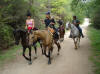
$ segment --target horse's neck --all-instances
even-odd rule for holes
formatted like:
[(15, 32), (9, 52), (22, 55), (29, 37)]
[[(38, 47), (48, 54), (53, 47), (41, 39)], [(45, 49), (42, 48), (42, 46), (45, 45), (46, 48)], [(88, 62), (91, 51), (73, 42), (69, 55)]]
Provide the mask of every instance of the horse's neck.
[(43, 34), (40, 33), (42, 32), (37, 31), (33, 33), (36, 35), (37, 39), (43, 39)]
[(27, 42), (27, 38), (26, 34), (22, 33), (21, 36), (21, 42), (22, 44), (26, 44)]
[[(52, 36), (49, 31), (47, 34), (48, 29), (47, 31), (41, 31), (39, 32), (38, 30), (37, 34), (37, 38), (38, 38), (42, 40), (44, 44), (49, 44), (48, 41), (48, 37), (49, 39), (51, 35)], [(43, 35), (43, 33), (44, 33), (44, 34)], [(50, 39), (50, 41), (51, 41), (51, 40)]]
[(77, 28), (76, 29), (75, 25), (71, 24), (71, 31), (75, 31)]

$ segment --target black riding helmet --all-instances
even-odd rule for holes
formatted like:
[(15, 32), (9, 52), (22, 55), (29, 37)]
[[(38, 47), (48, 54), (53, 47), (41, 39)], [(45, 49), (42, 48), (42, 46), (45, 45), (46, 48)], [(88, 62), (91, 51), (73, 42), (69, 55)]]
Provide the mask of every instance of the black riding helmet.
[(47, 14), (45, 15), (50, 15), (50, 11), (49, 11), (45, 13)]
[(31, 16), (31, 15), (30, 11), (27, 11), (27, 16)]

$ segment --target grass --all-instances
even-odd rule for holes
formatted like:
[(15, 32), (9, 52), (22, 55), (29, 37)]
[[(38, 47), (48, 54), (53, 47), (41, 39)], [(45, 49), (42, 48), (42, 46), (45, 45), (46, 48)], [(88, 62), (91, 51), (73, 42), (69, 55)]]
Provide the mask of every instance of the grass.
[(21, 48), (21, 46), (14, 46), (8, 49), (9, 50), (0, 51), (0, 66), (2, 66), (5, 62), (5, 61), (13, 59), (13, 58), (17, 56), (13, 55), (17, 52), (17, 50)]
[(92, 53), (91, 59), (93, 62), (95, 66), (93, 67), (95, 68), (94, 73), (96, 74), (100, 74), (100, 30), (98, 30), (92, 27), (90, 27), (88, 33), (88, 35), (91, 41), (92, 51), (93, 55)]
[[(7, 63), (7, 61), (15, 58), (17, 56), (15, 55), (18, 50), (21, 49), (22, 46), (20, 45), (18, 46), (14, 46), (8, 49), (9, 50), (0, 51), (0, 66), (3, 66), (4, 63)], [(37, 43), (37, 47), (40, 47), (40, 45), (41, 44)], [(27, 49), (26, 52), (29, 52)], [(22, 55), (22, 52), (19, 54)], [(32, 47), (32, 49), (33, 49), (33, 48)]]

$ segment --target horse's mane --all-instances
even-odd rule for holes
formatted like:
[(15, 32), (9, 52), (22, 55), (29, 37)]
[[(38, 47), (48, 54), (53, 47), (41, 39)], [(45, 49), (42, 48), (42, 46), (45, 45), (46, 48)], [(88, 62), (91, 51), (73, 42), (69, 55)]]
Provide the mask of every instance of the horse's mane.
[(73, 24), (71, 24), (71, 28), (75, 28), (74, 29), (77, 27)]
[(15, 31), (16, 33), (20, 33), (21, 38), (22, 37), (26, 36), (27, 30), (21, 29), (16, 29)]
[(26, 32), (28, 30), (22, 29), (17, 29), (14, 31), (19, 32)]

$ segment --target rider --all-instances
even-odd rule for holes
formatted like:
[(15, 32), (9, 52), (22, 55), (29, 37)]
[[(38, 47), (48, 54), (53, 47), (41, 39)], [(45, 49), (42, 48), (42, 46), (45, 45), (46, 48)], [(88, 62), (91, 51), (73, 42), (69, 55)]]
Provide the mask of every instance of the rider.
[(63, 21), (61, 19), (61, 18), (57, 21), (59, 25), (59, 27), (63, 25)]
[(58, 38), (59, 37), (57, 31), (57, 29), (55, 27), (55, 22), (54, 18), (51, 18), (49, 10), (46, 14), (46, 19), (44, 20), (45, 26), (46, 28), (50, 27), (51, 28), (55, 31), (53, 35), (54, 35), (54, 38)]
[(34, 24), (34, 19), (31, 18), (31, 13), (28, 12), (27, 15), (26, 23), (26, 27), (28, 30), (29, 33), (30, 31), (30, 30), (34, 29), (35, 25)]
[(61, 19), (61, 18), (57, 21), (59, 25), (58, 30), (59, 28), (64, 29), (64, 24), (62, 20)]
[(75, 15), (74, 17), (73, 15), (73, 19), (72, 23), (77, 27), (79, 31), (82, 36), (83, 39), (84, 37), (84, 35), (83, 35), (81, 27), (79, 26), (80, 22)]

